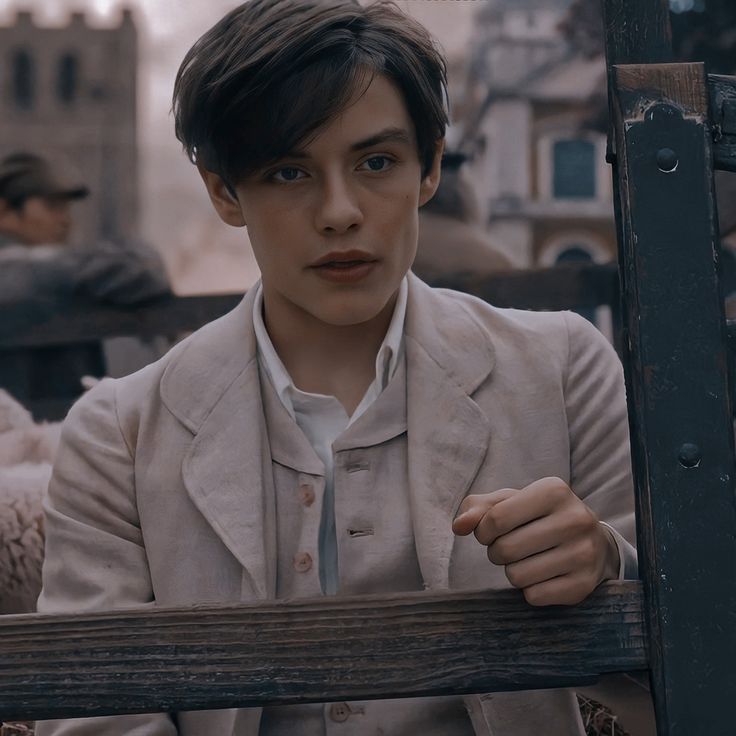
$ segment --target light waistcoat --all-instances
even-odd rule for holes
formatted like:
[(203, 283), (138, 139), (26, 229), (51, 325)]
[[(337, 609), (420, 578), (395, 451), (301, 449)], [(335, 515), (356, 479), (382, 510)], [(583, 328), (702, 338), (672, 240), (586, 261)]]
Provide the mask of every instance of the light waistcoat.
[[(334, 515), (338, 565), (337, 594), (345, 595), (420, 591), (424, 585), (416, 553), (408, 492), (406, 418), (406, 364), (403, 358), (387, 387), (334, 442)], [(277, 554), (276, 598), (317, 597), (322, 594), (319, 576), (319, 532), (325, 485), (324, 466), (309, 442), (278, 397), (268, 377), (261, 374), (261, 389), (271, 452), (276, 504)], [(461, 697), (306, 705), (264, 708), (260, 736), (376, 735), (378, 728), (393, 736), (472, 736), (473, 730)]]

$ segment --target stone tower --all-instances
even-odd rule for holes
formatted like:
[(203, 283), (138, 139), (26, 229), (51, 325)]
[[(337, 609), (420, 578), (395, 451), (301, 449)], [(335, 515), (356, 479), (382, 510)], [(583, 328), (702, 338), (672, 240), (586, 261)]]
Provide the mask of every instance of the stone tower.
[(18, 11), (14, 22), (0, 29), (0, 156), (20, 150), (62, 156), (79, 172), (92, 191), (88, 200), (75, 205), (74, 242), (91, 245), (99, 239), (124, 240), (138, 236), (137, 91), (137, 33), (132, 12), (125, 9), (116, 28), (92, 28), (83, 13), (72, 13), (65, 27), (39, 27), (29, 11)]

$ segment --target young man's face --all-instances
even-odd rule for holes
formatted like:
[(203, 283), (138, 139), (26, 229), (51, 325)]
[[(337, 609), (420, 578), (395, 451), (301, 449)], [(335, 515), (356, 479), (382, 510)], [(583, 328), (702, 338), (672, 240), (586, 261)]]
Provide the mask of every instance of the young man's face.
[(0, 204), (0, 230), (17, 239), (21, 243), (29, 246), (47, 244), (62, 244), (66, 242), (70, 233), (71, 223), (69, 199), (61, 197), (49, 198), (36, 196), (26, 200), (20, 209), (16, 210)]
[(430, 174), (423, 179), (414, 128), (400, 92), (386, 77), (376, 76), (363, 95), (356, 94), (344, 111), (321, 129), (314, 140), (274, 165), (247, 177), (236, 186), (237, 201), (229, 198), (220, 178), (202, 171), (214, 204), (222, 218), (231, 225), (246, 225), (261, 272), (267, 313), (296, 317), (308, 315), (327, 324), (345, 326), (366, 322), (378, 316), (392, 299), (415, 256), (417, 244), (417, 209), (432, 197), (439, 183), (440, 149)]

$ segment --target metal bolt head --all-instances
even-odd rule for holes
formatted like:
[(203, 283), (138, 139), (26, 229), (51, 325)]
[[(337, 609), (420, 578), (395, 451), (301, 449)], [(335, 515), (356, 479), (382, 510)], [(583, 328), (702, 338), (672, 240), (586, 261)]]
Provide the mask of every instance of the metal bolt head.
[(699, 466), (701, 459), (701, 453), (699, 447), (692, 443), (684, 443), (680, 449), (678, 458), (681, 465), (686, 468), (694, 468)]
[(669, 148), (663, 148), (658, 151), (656, 159), (659, 170), (665, 173), (673, 173), (677, 169), (679, 162), (678, 156), (675, 151)]

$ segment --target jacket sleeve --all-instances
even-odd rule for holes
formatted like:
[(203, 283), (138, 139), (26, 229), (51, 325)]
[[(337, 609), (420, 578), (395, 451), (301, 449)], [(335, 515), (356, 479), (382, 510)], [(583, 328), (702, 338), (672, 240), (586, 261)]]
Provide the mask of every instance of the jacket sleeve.
[(617, 544), (621, 561), (619, 579), (637, 579), (637, 569), (634, 490), (631, 466), (627, 407), (623, 370), (617, 354), (602, 334), (586, 320), (569, 311), (565, 316), (568, 329), (568, 358), (564, 389), (570, 444), (570, 486), (611, 531)]
[[(72, 408), (65, 422), (44, 508), (46, 544), (38, 611), (44, 613), (79, 613), (153, 605), (152, 585), (136, 507), (133, 455), (119, 427), (115, 402), (115, 382), (109, 379), (100, 383)], [(177, 729), (167, 714), (67, 720), (38, 721), (36, 736), (175, 736)]]

